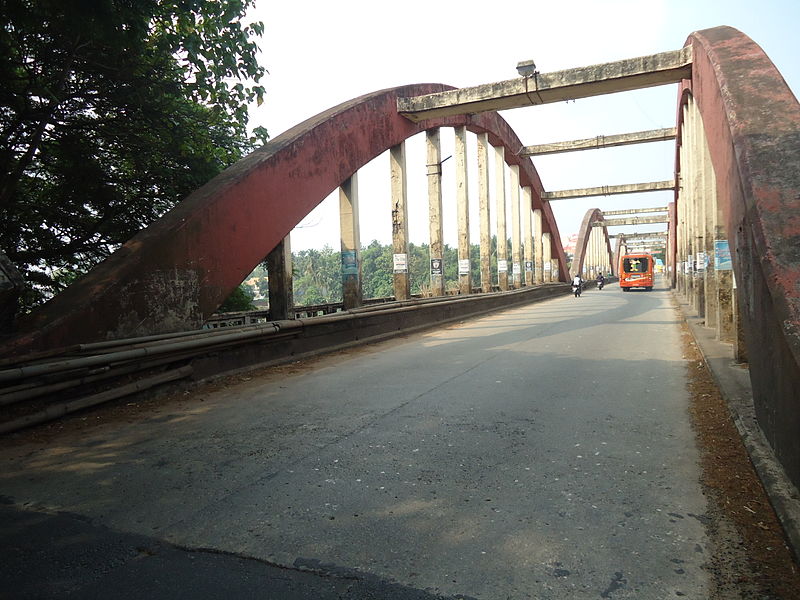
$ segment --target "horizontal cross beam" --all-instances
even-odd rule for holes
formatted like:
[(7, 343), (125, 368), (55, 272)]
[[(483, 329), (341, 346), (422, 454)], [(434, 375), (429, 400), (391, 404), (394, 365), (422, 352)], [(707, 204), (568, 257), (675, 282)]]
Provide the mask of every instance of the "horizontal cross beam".
[(672, 140), (676, 138), (676, 127), (613, 135), (608, 136), (600, 135), (594, 138), (590, 138), (536, 145), (525, 146), (519, 151), (519, 156), (535, 156), (620, 146), (643, 143)]
[(616, 226), (635, 225), (659, 223), (668, 223), (669, 221), (667, 214), (662, 216), (653, 216), (635, 217), (612, 219), (607, 219), (603, 221), (596, 221), (592, 222), (592, 226), (597, 227), (603, 226), (608, 227)]
[(691, 77), (692, 54), (691, 46), (678, 50), (595, 65), (522, 77), (514, 79), (419, 96), (398, 98), (397, 103), (398, 112), (415, 123), (426, 119), (509, 109), (544, 104), (675, 83)]
[(626, 240), (635, 239), (644, 239), (664, 237), (668, 236), (667, 232), (642, 232), (640, 233), (626, 233), (612, 234), (608, 236), (612, 238), (617, 237), (625, 238)]
[(541, 197), (543, 201), (611, 195), (670, 190), (674, 189), (674, 180), (666, 180), (666, 181), (606, 186), (555, 191), (542, 193)]
[(628, 215), (632, 214), (653, 213), (667, 212), (669, 207), (652, 207), (650, 208), (642, 208), (636, 209), (620, 210), (602, 211), (604, 216), (615, 215)]

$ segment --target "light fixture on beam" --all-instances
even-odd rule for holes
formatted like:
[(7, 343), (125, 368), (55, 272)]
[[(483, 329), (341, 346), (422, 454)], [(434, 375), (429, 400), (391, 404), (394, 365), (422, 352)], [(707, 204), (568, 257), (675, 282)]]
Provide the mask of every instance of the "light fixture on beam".
[(516, 68), (519, 75), (523, 77), (530, 77), (537, 73), (536, 68), (535, 62), (532, 60), (526, 60), (518, 63)]

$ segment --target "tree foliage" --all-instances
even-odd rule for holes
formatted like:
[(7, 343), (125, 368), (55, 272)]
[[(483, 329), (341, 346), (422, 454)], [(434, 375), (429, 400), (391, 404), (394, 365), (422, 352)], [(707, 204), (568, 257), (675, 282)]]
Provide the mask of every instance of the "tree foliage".
[(260, 100), (265, 90), (257, 84), (265, 70), (257, 63), (255, 39), (263, 33), (262, 23), (244, 24), (242, 20), (253, 0), (0, 0), (0, 11), (6, 19), (0, 33), (0, 228), (0, 247), (25, 275), (31, 293), (24, 303), (30, 306), (54, 293), (108, 255), (122, 243), (252, 148), (253, 143), (267, 136), (262, 128), (248, 139), (246, 103)]
[(220, 313), (231, 312), (249, 311), (255, 309), (253, 302), (253, 294), (248, 286), (240, 284), (230, 295), (216, 311)]
[[(294, 305), (301, 306), (342, 302), (342, 274), (340, 253), (326, 246), (321, 250), (305, 250), (292, 254)], [(362, 286), (364, 298), (384, 298), (394, 296), (393, 259), (392, 245), (383, 245), (375, 240), (361, 250)], [(417, 245), (410, 243), (408, 256), (409, 276), (412, 294), (420, 294), (430, 287), (430, 253), (428, 244)], [(444, 278), (446, 286), (457, 289), (458, 279), (458, 250), (445, 244), (444, 251)], [(480, 245), (472, 244), (470, 250), (471, 273), (474, 287), (480, 286)], [(496, 241), (493, 237), (491, 249), (492, 257), (492, 272), (496, 274)]]

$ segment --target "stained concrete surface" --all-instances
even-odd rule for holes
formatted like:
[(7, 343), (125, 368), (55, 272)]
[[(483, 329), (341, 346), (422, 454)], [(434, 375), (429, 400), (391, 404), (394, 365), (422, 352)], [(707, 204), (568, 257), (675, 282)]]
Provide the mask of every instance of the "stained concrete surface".
[[(187, 578), (185, 552), (200, 549), (208, 570), (236, 581), (241, 580), (225, 561), (253, 559), (258, 565), (383, 585), (384, 597), (561, 598), (706, 598), (709, 581), (703, 565), (711, 549), (703, 525), (706, 507), (699, 483), (698, 455), (688, 418), (685, 367), (679, 343), (678, 317), (666, 290), (625, 294), (614, 285), (573, 299), (572, 295), (324, 359), (207, 392), (190, 394), (145, 417), (62, 434), (45, 446), (19, 435), (0, 446), (0, 494), (9, 500), (3, 514), (56, 516), (50, 535), (34, 540), (27, 551), (47, 562), (46, 548), (71, 536), (59, 517), (63, 512), (113, 536), (139, 536), (168, 551), (162, 568)], [(33, 590), (47, 590), (48, 580), (32, 559), (18, 568), (17, 581), (27, 581)], [(103, 580), (103, 586), (129, 581), (130, 559)], [(3, 539), (23, 520), (4, 518)], [(12, 575), (4, 565), (0, 575), (6, 583)], [(320, 597), (311, 586), (306, 597)]]

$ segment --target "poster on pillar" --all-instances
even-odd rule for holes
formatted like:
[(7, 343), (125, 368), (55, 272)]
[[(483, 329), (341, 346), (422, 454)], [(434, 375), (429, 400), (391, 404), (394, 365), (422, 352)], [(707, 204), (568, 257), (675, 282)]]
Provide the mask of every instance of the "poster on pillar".
[(430, 274), (440, 276), (443, 274), (443, 260), (440, 258), (432, 258), (430, 261)]
[(695, 255), (696, 265), (696, 270), (699, 272), (705, 270), (707, 263), (707, 258), (705, 252), (699, 252)]
[(408, 273), (407, 262), (407, 254), (404, 253), (400, 254), (393, 254), (393, 271), (395, 274), (404, 273)]
[(513, 263), (513, 275), (516, 277), (520, 275), (521, 275), (521, 267), (520, 263)]
[(551, 271), (552, 267), (551, 263), (548, 261), (547, 261), (543, 263), (544, 271), (549, 272)]
[(342, 272), (343, 275), (358, 275), (358, 264), (356, 252), (351, 250), (341, 252)]
[(459, 275), (466, 275), (470, 273), (470, 259), (459, 259), (458, 264), (458, 269)]
[(732, 270), (732, 262), (730, 249), (728, 240), (715, 240), (715, 268), (719, 271), (728, 271)]
[(497, 264), (497, 266), (498, 272), (505, 273), (508, 271), (508, 265), (507, 260), (502, 259), (498, 259)]
[(531, 261), (525, 261), (525, 271), (529, 273), (532, 273), (534, 269), (533, 266), (533, 262)]

